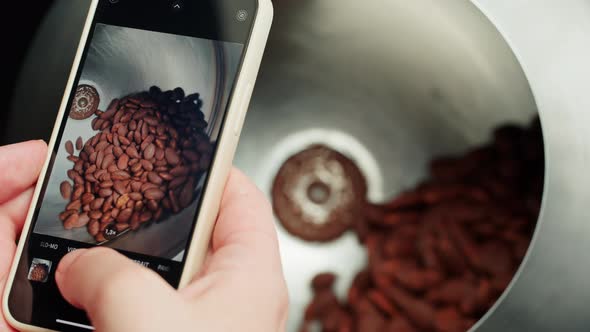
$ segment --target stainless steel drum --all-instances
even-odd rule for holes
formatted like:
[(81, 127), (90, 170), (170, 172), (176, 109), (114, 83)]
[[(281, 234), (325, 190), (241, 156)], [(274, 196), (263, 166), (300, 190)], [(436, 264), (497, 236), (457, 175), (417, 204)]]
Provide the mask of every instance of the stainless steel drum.
[[(443, 0), (386, 1), (380, 0), (277, 0), (275, 23), (235, 162), (268, 194), (276, 170), (289, 156), (313, 143), (323, 143), (340, 151), (356, 161), (368, 179), (370, 200), (380, 201), (415, 183), (424, 176), (426, 162), (435, 155), (459, 152), (485, 141), (493, 127), (506, 121), (523, 123), (539, 112), (543, 126), (546, 155), (545, 190), (542, 209), (533, 243), (525, 260), (508, 290), (473, 330), (478, 331), (586, 331), (590, 325), (586, 307), (590, 300), (590, 285), (585, 257), (590, 250), (588, 212), (590, 175), (584, 171), (590, 159), (589, 111), (590, 71), (590, 4), (583, 0), (571, 0), (565, 5), (555, 0), (524, 1), (475, 0), (471, 1)], [(343, 292), (348, 286), (351, 277), (365, 262), (365, 254), (351, 234), (324, 245), (309, 244), (293, 237), (278, 226), (283, 261), (291, 299), (289, 331), (296, 331), (304, 307), (311, 295), (308, 284), (314, 273), (327, 270), (339, 273), (338, 291)], [(33, 49), (44, 53), (32, 53), (19, 92), (42, 85), (34, 82), (39, 72), (65, 49), (73, 49), (74, 39), (56, 41), (53, 37), (81, 27), (84, 3), (59, 1)], [(44, 91), (45, 100), (52, 100), (62, 92)], [(55, 74), (56, 85), (67, 76), (66, 70)], [(69, 24), (58, 24), (63, 14), (70, 19)], [(23, 100), (14, 105), (27, 105)]]
[[(235, 161), (265, 192), (269, 193), (274, 176), (286, 158), (314, 143), (323, 143), (347, 155), (356, 162), (366, 176), (371, 200), (382, 201), (415, 184), (426, 175), (428, 161), (437, 155), (461, 152), (488, 139), (493, 127), (505, 121), (529, 122), (536, 112), (536, 105), (522, 70), (508, 45), (494, 27), (474, 5), (465, 2), (420, 0), (407, 3), (374, 0), (364, 1), (362, 5), (352, 1), (330, 0), (301, 0), (286, 2), (277, 7), (275, 23)], [(344, 296), (353, 278), (366, 264), (365, 248), (359, 245), (352, 232), (326, 245), (313, 245), (292, 236), (279, 226), (281, 251), (291, 302), (289, 331), (296, 331), (306, 305), (311, 299), (310, 279), (318, 273), (329, 271), (338, 274), (337, 291)]]

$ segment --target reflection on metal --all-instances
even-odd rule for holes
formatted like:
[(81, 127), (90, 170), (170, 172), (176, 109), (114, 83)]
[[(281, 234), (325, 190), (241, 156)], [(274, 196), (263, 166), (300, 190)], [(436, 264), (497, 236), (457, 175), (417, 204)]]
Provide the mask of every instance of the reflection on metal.
[[(435, 155), (459, 152), (488, 139), (493, 127), (507, 121), (526, 123), (535, 115), (536, 106), (523, 72), (505, 41), (477, 8), (468, 2), (419, 0), (408, 2), (369, 0), (363, 2), (335, 0), (300, 0), (282, 2), (276, 6), (276, 18), (268, 47), (235, 161), (269, 196), (273, 178), (285, 159), (313, 144), (320, 143), (336, 149), (355, 161), (367, 177), (370, 201), (381, 201), (414, 184), (425, 175), (427, 162)], [(284, 267), (291, 300), (289, 331), (296, 331), (311, 294), (308, 282), (319, 272), (332, 271), (340, 275), (335, 289), (344, 297), (352, 277), (366, 264), (365, 250), (350, 233), (328, 244), (311, 244), (293, 237), (277, 223)]]

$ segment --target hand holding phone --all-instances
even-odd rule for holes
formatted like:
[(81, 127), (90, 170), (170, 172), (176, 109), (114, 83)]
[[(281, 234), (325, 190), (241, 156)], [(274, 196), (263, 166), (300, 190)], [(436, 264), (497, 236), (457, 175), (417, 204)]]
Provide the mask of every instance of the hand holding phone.
[[(143, 331), (190, 330), (217, 331), (221, 330), (282, 331), (286, 317), (287, 301), (286, 290), (279, 260), (277, 242), (270, 208), (262, 193), (239, 171), (234, 170), (231, 174), (225, 191), (208, 261), (206, 270), (185, 288), (177, 292), (157, 275), (111, 250), (95, 248), (90, 251), (76, 251), (66, 256), (57, 267), (56, 278), (58, 286), (68, 301), (86, 310), (97, 330), (110, 332), (139, 330)], [(0, 195), (0, 253), (0, 275), (7, 272), (15, 250), (16, 231), (25, 219), (25, 211), (32, 197), (33, 187), (45, 159), (46, 148), (43, 142), (38, 141), (0, 147), (0, 184), (4, 189)], [(8, 323), (0, 317), (0, 331), (10, 330)], [(87, 266), (100, 265), (102, 269), (92, 269)]]
[[(65, 257), (57, 269), (56, 280), (62, 293), (68, 301), (88, 312), (90, 320), (98, 331), (120, 332), (137, 331), (266, 331), (271, 332), (284, 331), (288, 304), (271, 209), (265, 197), (241, 172), (235, 170), (231, 173), (224, 195), (212, 242), (212, 249), (204, 271), (189, 285), (177, 292), (155, 273), (131, 262), (123, 256), (110, 249), (95, 248), (85, 252), (74, 252)], [(89, 269), (94, 265), (100, 265), (101, 269)]]
[[(204, 261), (243, 122), (270, 27), (272, 8), (269, 0), (209, 0), (196, 2), (147, 0), (93, 0), (79, 49), (49, 146), (49, 154), (40, 175), (7, 281), (2, 303), (4, 314), (11, 325), (25, 331), (81, 331), (94, 329), (86, 314), (93, 313), (85, 301), (67, 297), (74, 293), (85, 294), (81, 281), (92, 282), (92, 277), (111, 270), (101, 281), (112, 281), (121, 295), (119, 279), (109, 280), (119, 266), (133, 264), (138, 276), (159, 276), (158, 283), (169, 285), (160, 290), (184, 289), (193, 279)], [(83, 271), (96, 271), (74, 283), (65, 282), (64, 299), (58, 289), (57, 279), (65, 275), (57, 267), (66, 254), (98, 246), (112, 248), (131, 260), (125, 260), (109, 251), (112, 262), (101, 255), (82, 254), (80, 259), (91, 256), (96, 259), (83, 265)], [(110, 296), (92, 292), (94, 300)], [(72, 272), (79, 271), (75, 259)]]

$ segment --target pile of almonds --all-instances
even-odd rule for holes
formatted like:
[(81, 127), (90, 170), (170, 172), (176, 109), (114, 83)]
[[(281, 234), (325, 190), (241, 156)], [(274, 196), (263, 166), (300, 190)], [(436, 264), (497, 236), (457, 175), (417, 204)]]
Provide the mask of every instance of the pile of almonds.
[(305, 313), (305, 320), (300, 331), (312, 331), (314, 326), (324, 332), (370, 332), (374, 331), (395, 332), (464, 332), (474, 325), (495, 302), (508, 285), (526, 253), (538, 216), (542, 196), (544, 165), (542, 132), (539, 121), (535, 120), (528, 128), (506, 125), (495, 130), (493, 140), (489, 145), (476, 148), (462, 156), (439, 158), (431, 162), (429, 178), (415, 188), (402, 193), (387, 203), (367, 206), (365, 219), (358, 222), (355, 231), (368, 252), (368, 266), (356, 276), (345, 300), (338, 299), (332, 289), (336, 276), (327, 273), (316, 276), (311, 284), (315, 294)]
[(65, 181), (60, 185), (60, 193), (69, 203), (59, 217), (66, 229), (85, 227), (97, 242), (101, 243), (129, 229), (136, 230), (143, 224), (160, 220), (171, 214), (176, 214), (191, 204), (195, 198), (195, 189), (200, 176), (208, 170), (212, 158), (213, 146), (204, 130), (208, 125), (201, 110), (202, 104), (199, 94), (188, 95), (180, 88), (164, 92), (154, 86), (148, 91), (113, 100), (105, 112), (97, 111), (92, 123), (92, 129), (100, 132), (85, 142), (79, 137), (76, 142), (66, 141), (65, 148), (74, 167), (66, 173), (73, 182)]

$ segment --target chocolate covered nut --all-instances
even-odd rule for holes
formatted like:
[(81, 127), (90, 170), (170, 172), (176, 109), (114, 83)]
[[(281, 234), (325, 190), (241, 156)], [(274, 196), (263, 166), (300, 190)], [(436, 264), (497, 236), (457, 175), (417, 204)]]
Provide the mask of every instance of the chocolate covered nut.
[(86, 205), (92, 202), (95, 198), (95, 196), (91, 193), (84, 193), (81, 197), (81, 201), (82, 205)]
[[(159, 220), (164, 217), (178, 213), (192, 203), (197, 182), (202, 170), (197, 167), (205, 152), (209, 154), (213, 151), (211, 142), (203, 130), (208, 125), (203, 121), (204, 116), (200, 110), (202, 103), (197, 95), (191, 95), (192, 106), (180, 108), (176, 105), (177, 100), (161, 97), (172, 92), (163, 92), (153, 87), (150, 93), (140, 93), (112, 100), (105, 112), (95, 109), (91, 115), (96, 115), (91, 124), (93, 129), (99, 132), (85, 142), (80, 136), (75, 143), (75, 150), (81, 151), (76, 157), (72, 141), (66, 144), (69, 159), (74, 163), (73, 169), (67, 172), (75, 187), (68, 182), (60, 185), (60, 194), (68, 201), (65, 211), (58, 216), (72, 228), (75, 213), (88, 224), (88, 231), (100, 244), (128, 229), (137, 230), (140, 224)], [(185, 103), (183, 94), (177, 94), (180, 104)], [(89, 101), (87, 95), (80, 99), (83, 105)], [(93, 89), (84, 88), (87, 92)]]
[(118, 170), (120, 171), (116, 171), (111, 174), (111, 178), (114, 180), (126, 180), (130, 178), (131, 177), (129, 173), (123, 170)]
[(126, 209), (121, 210), (117, 217), (117, 222), (120, 223), (127, 223), (131, 218), (133, 214), (133, 209), (129, 208), (124, 208)]
[(133, 193), (129, 193), (128, 196), (129, 198), (135, 201), (141, 201), (143, 199), (143, 195), (141, 193), (137, 192), (131, 192)]
[(83, 146), (83, 141), (82, 137), (78, 137), (76, 140), (75, 146), (77, 151), (78, 151), (82, 150)]
[(120, 209), (121, 209), (127, 206), (128, 201), (129, 203), (130, 197), (126, 194), (122, 194), (117, 200), (115, 206)]
[(178, 199), (179, 205), (180, 203), (181, 208), (185, 208), (189, 206), (191, 204), (194, 194), (194, 178), (191, 177), (186, 183), (180, 193)]
[(77, 211), (75, 210), (67, 210), (61, 213), (60, 212), (59, 218), (62, 222), (66, 220), (67, 218), (73, 214), (77, 213)]
[(175, 179), (176, 178), (169, 173), (165, 172), (160, 172), (158, 173), (157, 173), (159, 177), (166, 181), (171, 181)]
[(401, 316), (399, 316), (389, 321), (389, 322), (384, 331), (387, 332), (418, 332), (418, 331), (408, 320)]
[(170, 170), (170, 174), (175, 177), (182, 177), (187, 175), (190, 173), (190, 169), (188, 167), (184, 166), (176, 166)]
[(154, 158), (156, 149), (155, 145), (151, 143), (149, 143), (143, 152), (144, 158), (145, 160), (149, 160), (153, 158)]
[(101, 189), (98, 191), (98, 195), (103, 198), (105, 198), (111, 196), (113, 193), (114, 192), (110, 189)]
[(136, 159), (140, 158), (140, 156), (137, 150), (134, 146), (130, 145), (129, 145), (125, 151), (127, 155), (131, 158), (135, 158)]
[(71, 197), (73, 189), (71, 183), (67, 181), (65, 181), (61, 183), (60, 187), (60, 191), (61, 195), (64, 199), (69, 200)]
[(78, 198), (77, 200), (71, 202), (66, 206), (65, 210), (79, 210), (82, 206), (81, 202)]
[(333, 273), (323, 273), (314, 277), (312, 281), (312, 287), (315, 291), (319, 291), (323, 289), (331, 289), (335, 281), (336, 277)]
[(164, 198), (165, 196), (164, 192), (161, 190), (157, 188), (151, 188), (153, 189), (148, 189), (144, 194), (145, 198), (152, 201), (158, 201)]
[(393, 304), (383, 293), (379, 291), (374, 289), (367, 293), (367, 297), (371, 302), (377, 308), (390, 317), (394, 316), (399, 315), (399, 312)]
[(79, 215), (76, 213), (72, 213), (64, 222), (64, 228), (68, 230), (74, 229), (79, 219)]
[(114, 227), (117, 233), (123, 232), (124, 231), (130, 228), (130, 225), (125, 223), (117, 223), (119, 224), (115, 224)]
[(437, 331), (446, 332), (464, 332), (463, 319), (457, 309), (453, 307), (444, 308), (437, 311), (435, 321), (435, 327)]
[(66, 140), (65, 147), (66, 151), (69, 155), (73, 155), (74, 153), (74, 146), (72, 142), (68, 140), (67, 142)]
[(92, 219), (102, 219), (100, 218), (104, 215), (103, 214), (101, 211), (97, 210), (92, 210), (91, 212), (90, 210), (89, 217)]
[(414, 291), (424, 291), (431, 288), (439, 283), (443, 280), (443, 276), (440, 271), (425, 269), (419, 269), (411, 267), (403, 267), (393, 273), (394, 277), (398, 283), (406, 289)]
[(112, 188), (118, 193), (121, 195), (125, 194), (127, 191), (125, 183), (121, 181), (114, 181), (113, 184)]
[(325, 290), (315, 294), (313, 301), (309, 305), (306, 310), (304, 315), (306, 321), (314, 320), (319, 318), (325, 314), (338, 305), (338, 300), (334, 293), (330, 290)]
[(386, 296), (404, 311), (408, 318), (418, 327), (425, 329), (430, 329), (434, 324), (435, 309), (431, 305), (424, 301), (422, 301), (403, 289), (393, 284), (384, 278), (376, 278), (378, 287), (384, 294)]
[(173, 190), (169, 190), (168, 192), (168, 196), (172, 210), (174, 213), (178, 213), (180, 211), (181, 207), (176, 195)]
[(363, 298), (359, 304), (356, 308), (357, 312), (357, 325), (358, 331), (382, 331), (387, 323), (386, 317), (366, 298)]
[(157, 185), (161, 185), (164, 181), (165, 180), (161, 178), (158, 173), (154, 172), (149, 172), (148, 174), (148, 178), (150, 182), (155, 184)]
[(371, 283), (371, 279), (370, 272), (367, 270), (358, 273), (353, 280), (348, 293), (347, 299), (350, 304), (353, 305), (357, 304), (362, 296), (366, 291), (369, 287)]
[[(473, 149), (462, 156), (441, 156), (432, 161), (430, 177), (412, 189), (405, 190), (388, 202), (377, 204), (365, 204), (364, 217), (352, 227), (367, 248), (368, 266), (353, 281), (349, 289), (346, 303), (331, 303), (323, 314), (305, 318), (304, 328), (308, 328), (310, 319), (321, 322), (321, 331), (327, 332), (336, 331), (333, 317), (339, 313), (353, 309), (350, 325), (357, 331), (388, 331), (463, 332), (468, 330), (494, 303), (508, 285), (525, 254), (533, 232), (542, 193), (543, 173), (542, 139), (537, 125), (526, 129), (507, 125), (495, 132), (494, 143)], [(331, 287), (316, 284), (326, 276), (322, 274), (313, 279), (315, 293), (330, 291)], [(169, 171), (173, 176), (184, 176), (175, 166)], [(310, 305), (307, 312), (314, 311), (314, 306)], [(182, 141), (181, 146), (191, 146)], [(530, 178), (525, 178), (524, 168)]]
[[(170, 148), (166, 148), (168, 149), (165, 149), (165, 157), (169, 164), (173, 166), (175, 166), (180, 162), (180, 158), (174, 149)], [(185, 150), (190, 152), (190, 156), (194, 158), (190, 160), (198, 159), (198, 158), (194, 156), (194, 152), (193, 152), (189, 150)]]
[(434, 304), (455, 305), (459, 305), (466, 297), (475, 292), (475, 285), (467, 279), (463, 278), (461, 279), (453, 279), (446, 281), (439, 286), (428, 291), (425, 296), (428, 301)]
[[(102, 232), (104, 229), (101, 232), (100, 227), (102, 227), (103, 226), (99, 226), (99, 231), (98, 233), (95, 237), (96, 242), (100, 244), (101, 243), (105, 243), (103, 242), (107, 241), (107, 240)], [(110, 225), (106, 224), (105, 224), (105, 229), (107, 225), (108, 226)]]

